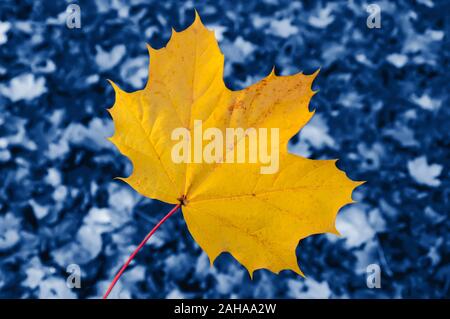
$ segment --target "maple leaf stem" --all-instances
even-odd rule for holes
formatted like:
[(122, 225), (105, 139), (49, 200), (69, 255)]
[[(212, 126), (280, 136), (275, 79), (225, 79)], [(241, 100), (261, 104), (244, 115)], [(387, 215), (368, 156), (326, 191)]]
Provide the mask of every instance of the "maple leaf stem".
[(173, 207), (171, 211), (164, 216), (158, 223), (146, 236), (139, 245), (129, 257), (128, 259), (116, 275), (111, 283), (103, 297), (103, 299), (107, 299), (110, 293), (121, 276), (126, 269), (137, 254), (150, 238), (163, 223), (171, 216), (181, 207), (181, 203), (180, 203)]

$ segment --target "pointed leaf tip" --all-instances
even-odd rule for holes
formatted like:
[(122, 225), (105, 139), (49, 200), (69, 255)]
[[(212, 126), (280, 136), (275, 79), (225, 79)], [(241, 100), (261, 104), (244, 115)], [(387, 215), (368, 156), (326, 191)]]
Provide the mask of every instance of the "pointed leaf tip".
[(194, 8), (195, 15), (194, 20), (192, 24), (192, 26), (197, 26), (201, 27), (206, 28), (203, 23), (201, 18), (197, 10), (195, 9)]
[(275, 71), (275, 67), (276, 69), (275, 65), (274, 65), (271, 70), (271, 71), (268, 76), (269, 77), (275, 77), (276, 76)]
[(197, 10), (198, 9), (194, 9), (195, 19), (194, 17), (194, 22), (197, 21), (201, 22), (201, 19), (199, 14)]
[(311, 76), (315, 78), (320, 72), (321, 71), (321, 67), (319, 67), (316, 71), (311, 74)]
[(113, 89), (116, 93), (116, 94), (122, 91), (116, 83), (109, 79), (106, 80), (110, 83), (109, 84), (113, 87)]

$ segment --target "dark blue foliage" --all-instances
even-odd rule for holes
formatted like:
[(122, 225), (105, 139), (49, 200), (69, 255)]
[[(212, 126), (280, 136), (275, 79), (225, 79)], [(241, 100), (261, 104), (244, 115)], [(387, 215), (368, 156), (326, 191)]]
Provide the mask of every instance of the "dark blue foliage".
[[(251, 281), (244, 268), (229, 255), (221, 255), (213, 267), (189, 234), (181, 214), (175, 215), (160, 228), (118, 283), (112, 295), (117, 298), (235, 297), (284, 298), (450, 298), (449, 181), (450, 140), (449, 75), (449, 2), (436, 0), (398, 1), (378, 1), (381, 11), (381, 28), (367, 28), (367, 3), (360, 1), (293, 1), (289, 0), (193, 1), (98, 0), (77, 2), (81, 9), (81, 29), (66, 27), (66, 7), (72, 2), (45, 0), (4, 1), (0, 1), (0, 298), (93, 298), (101, 296), (116, 272), (137, 244), (169, 209), (168, 205), (142, 197), (113, 177), (129, 175), (132, 165), (104, 137), (112, 135), (113, 123), (106, 110), (114, 101), (113, 90), (105, 79), (112, 79), (128, 92), (142, 88), (146, 82), (148, 57), (145, 43), (161, 48), (169, 40), (172, 25), (179, 32), (193, 21), (195, 7), (207, 26), (214, 29), (225, 57), (225, 81), (230, 88), (237, 89), (250, 85), (268, 74), (275, 64), (277, 74), (310, 73), (322, 68), (314, 84), (319, 91), (310, 104), (317, 111), (313, 119), (291, 143), (291, 151), (314, 159), (339, 158), (338, 164), (352, 179), (368, 181), (352, 194), (359, 203), (343, 207), (336, 223), (343, 236), (318, 235), (302, 240), (298, 248), (299, 263), (307, 280), (285, 270), (279, 276), (260, 269)], [(381, 269), (381, 289), (369, 289), (366, 284), (366, 266), (377, 263)], [(82, 272), (80, 289), (68, 289), (66, 266), (78, 264)]]

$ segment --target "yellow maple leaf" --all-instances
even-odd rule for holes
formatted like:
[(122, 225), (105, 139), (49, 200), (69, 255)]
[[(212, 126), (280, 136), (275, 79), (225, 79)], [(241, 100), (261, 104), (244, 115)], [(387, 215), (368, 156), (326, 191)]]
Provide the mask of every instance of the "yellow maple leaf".
[[(133, 164), (133, 173), (123, 180), (144, 196), (174, 204), (182, 203), (182, 211), (190, 233), (209, 257), (211, 264), (220, 253), (228, 252), (247, 268), (251, 276), (256, 269), (265, 268), (277, 273), (282, 270), (289, 269), (301, 274), (295, 253), (299, 240), (314, 234), (329, 232), (337, 234), (335, 227), (336, 214), (343, 205), (350, 203), (353, 189), (361, 183), (349, 179), (335, 165), (336, 160), (312, 160), (287, 153), (287, 142), (310, 120), (314, 112), (309, 112), (308, 105), (314, 93), (310, 88), (317, 73), (311, 75), (297, 74), (289, 76), (276, 76), (274, 72), (259, 82), (243, 90), (233, 91), (226, 87), (223, 80), (224, 57), (219, 48), (213, 32), (205, 28), (197, 14), (194, 23), (182, 32), (172, 32), (172, 36), (166, 47), (158, 50), (149, 47), (150, 61), (148, 82), (143, 90), (127, 93), (112, 84), (116, 93), (116, 101), (110, 112), (115, 124), (115, 132), (111, 140)], [(194, 123), (200, 120), (204, 129), (217, 128), (224, 132), (228, 128), (279, 128), (279, 171), (273, 174), (261, 174), (259, 163), (174, 163), (171, 152), (174, 142), (170, 134), (179, 127), (195, 130)], [(234, 151), (236, 142), (225, 152)]]

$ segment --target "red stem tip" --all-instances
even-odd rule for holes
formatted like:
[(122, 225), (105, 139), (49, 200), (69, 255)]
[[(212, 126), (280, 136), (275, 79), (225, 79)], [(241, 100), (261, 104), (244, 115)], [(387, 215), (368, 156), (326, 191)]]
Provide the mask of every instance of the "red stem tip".
[(161, 225), (172, 215), (180, 208), (181, 204), (181, 203), (173, 207), (171, 211), (164, 216), (158, 223), (146, 236), (139, 245), (129, 257), (128, 259), (116, 275), (111, 283), (103, 297), (103, 299), (107, 299), (110, 293), (121, 276), (126, 269), (137, 254), (150, 238)]

